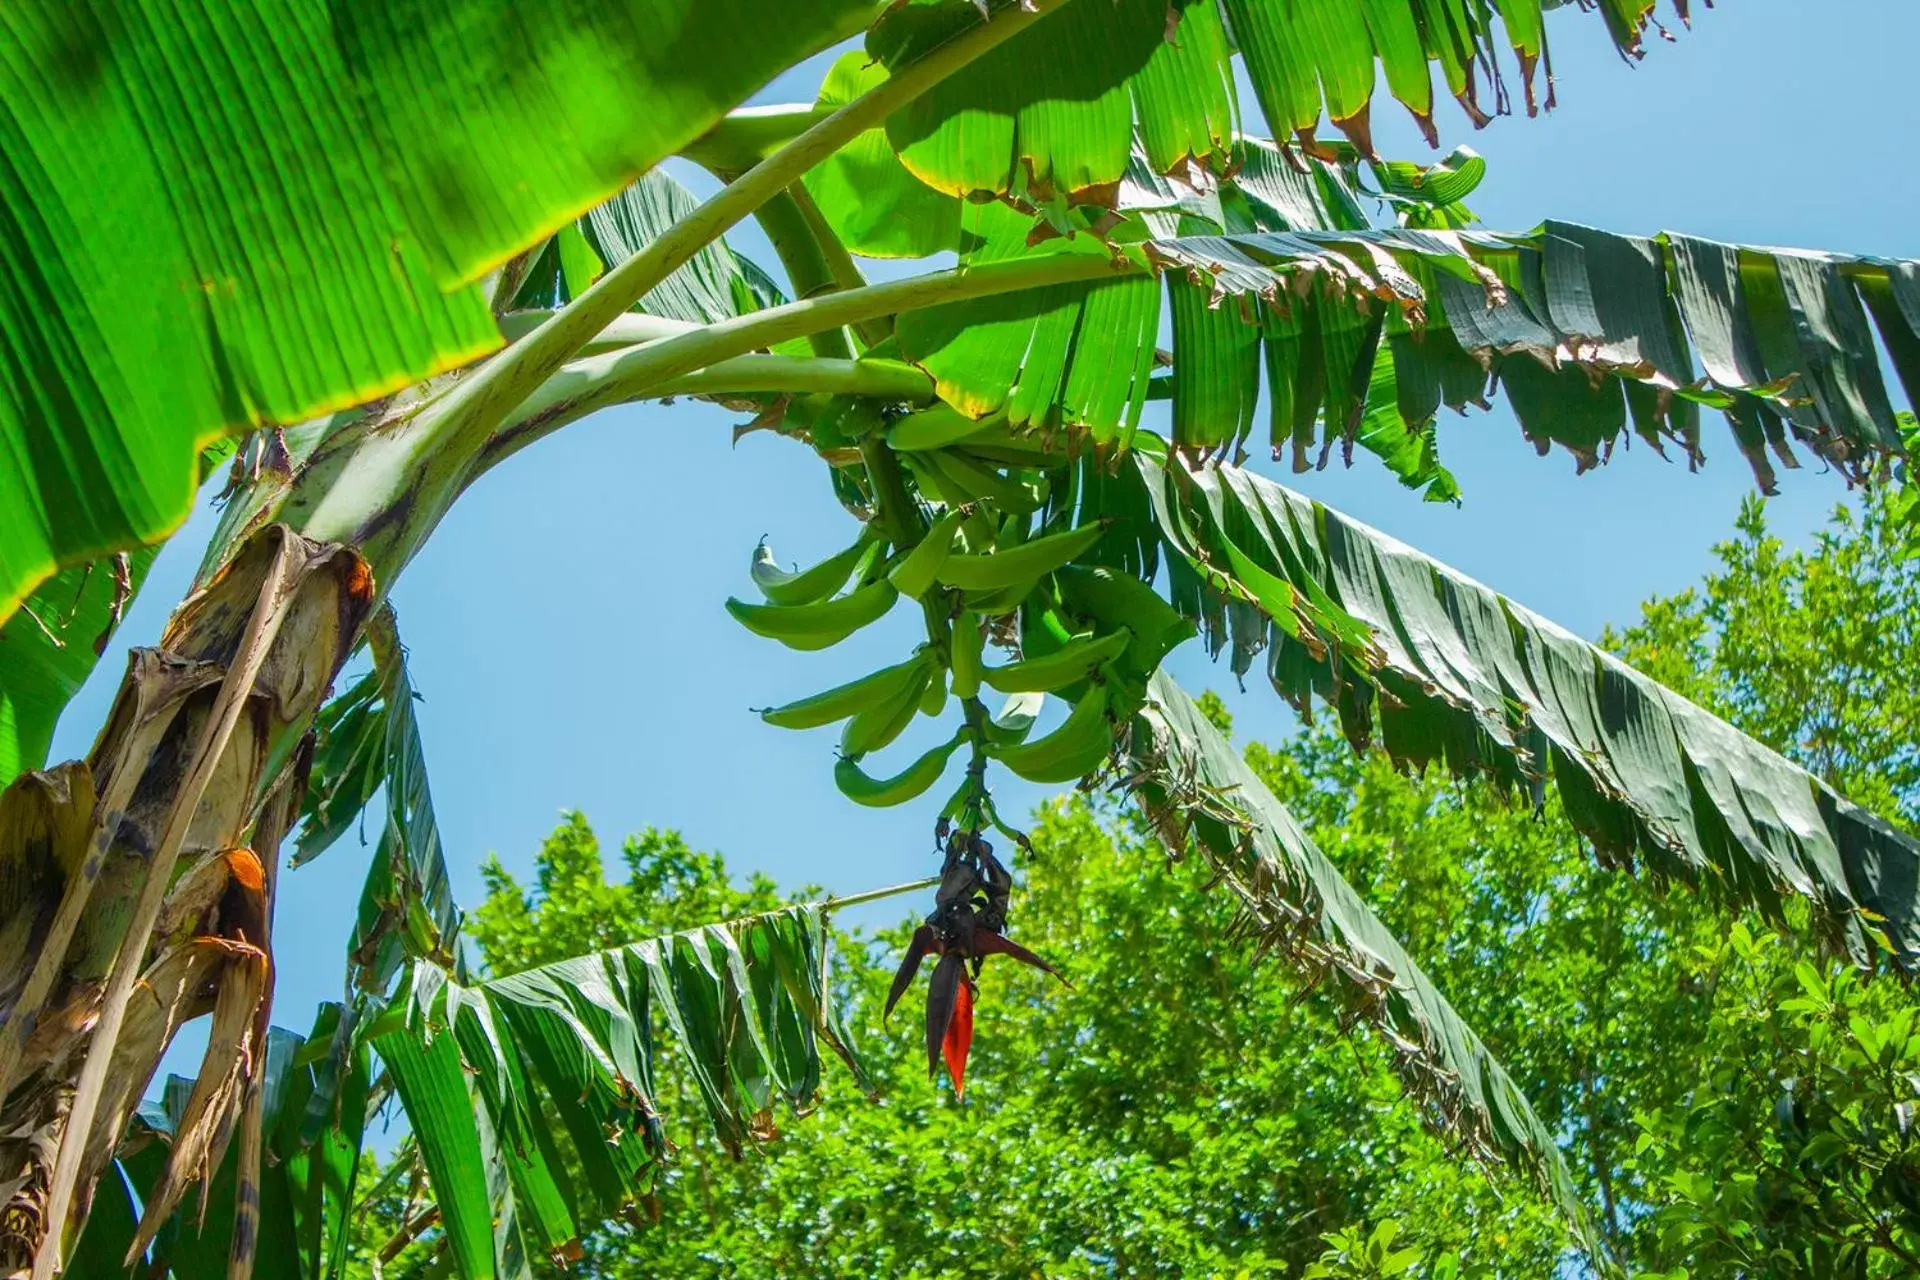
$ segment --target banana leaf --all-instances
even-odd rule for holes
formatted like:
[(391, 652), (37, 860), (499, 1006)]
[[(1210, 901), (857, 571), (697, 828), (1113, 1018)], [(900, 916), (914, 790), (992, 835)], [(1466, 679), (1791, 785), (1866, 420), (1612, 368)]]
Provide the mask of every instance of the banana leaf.
[(491, 350), (500, 340), (476, 280), (685, 145), (780, 71), (864, 27), (873, 0), (787, 6), (758, 0), (627, 0), (619, 4), (267, 0), (181, 5), (155, 0), (30, 0), (9, 6), (0, 78), (0, 305), (0, 458), (0, 622), (51, 573), (161, 538), (185, 519), (195, 490), (195, 453), (220, 435), (259, 423), (290, 423), (396, 390)]
[[(346, 1274), (348, 1229), (355, 1206), (354, 1188), (371, 1096), (370, 1055), (353, 1037), (354, 1011), (326, 1003), (307, 1036), (272, 1027), (264, 1057), (263, 1132), (255, 1274), (299, 1280), (333, 1280)], [(129, 1266), (125, 1260), (138, 1216), (134, 1207), (156, 1183), (194, 1082), (171, 1075), (157, 1098), (142, 1105), (95, 1194), (94, 1204), (67, 1267), (70, 1275), (107, 1278), (173, 1275), (178, 1280), (216, 1280), (226, 1276), (233, 1233), (239, 1143), (232, 1144), (206, 1190), (205, 1215), (182, 1211), (163, 1228), (146, 1257)]]
[(1352, 1021), (1374, 1029), (1394, 1054), (1396, 1070), (1435, 1128), (1482, 1160), (1503, 1163), (1521, 1173), (1562, 1212), (1589, 1255), (1598, 1257), (1598, 1244), (1555, 1139), (1501, 1065), (1361, 897), (1191, 698), (1164, 672), (1155, 673), (1125, 746), (1129, 784), (1143, 812), (1169, 849), (1200, 854), (1243, 904), (1235, 929), (1263, 952), (1277, 955), (1299, 972), (1307, 985), (1332, 993)]
[[(666, 171), (655, 168), (563, 229), (544, 245), (525, 276), (515, 302), (518, 307), (557, 308), (565, 305), (602, 274), (638, 253), (699, 204), (698, 199)], [(732, 318), (768, 305), (757, 296), (752, 268), (722, 239), (703, 249), (644, 296), (633, 309), (690, 324), (705, 324)]]
[[(1396, 420), (1408, 436), (1425, 432), (1442, 404), (1461, 410), (1504, 388), (1527, 436), (1544, 455), (1554, 443), (1571, 450), (1583, 470), (1604, 461), (1629, 428), (1659, 448), (1672, 442), (1697, 464), (1701, 406), (1724, 409), (1750, 459), (1754, 430), (1785, 458), (1796, 441), (1852, 479), (1865, 480), (1905, 449), (1880, 367), (1874, 332), (1896, 353), (1920, 349), (1920, 264), (1818, 252), (1729, 246), (1668, 233), (1649, 239), (1551, 221), (1527, 235), (1406, 229), (1266, 230), (1155, 236), (1138, 250), (1167, 276), (1172, 299), (1174, 444), (1205, 455), (1237, 456), (1254, 428), (1264, 362), (1274, 454), (1354, 441), (1371, 413), (1370, 436)], [(1078, 320), (1045, 290), (937, 306), (902, 317), (898, 332), (903, 353), (935, 376), (941, 398), (972, 414), (1006, 409), (1016, 422), (1084, 427), (1095, 440), (1117, 438), (1123, 422), (1087, 414), (1083, 405), (1122, 403), (1147, 377), (1094, 345), (1042, 340)], [(1075, 288), (1092, 297), (1128, 288), (1129, 323), (1151, 332), (1158, 324), (1158, 296), (1123, 278)], [(994, 350), (1021, 353), (1021, 360), (982, 359), (990, 336)], [(1393, 362), (1390, 380), (1375, 369), (1384, 354)]]
[[(1506, 76), (1515, 71), (1527, 111), (1553, 105), (1550, 79), (1544, 99), (1536, 93), (1536, 69), (1549, 58), (1543, 14), (1554, 0), (1365, 0), (1292, 0), (1284, 4), (1249, 0), (1075, 0), (888, 120), (887, 134), (906, 167), (930, 187), (956, 195), (991, 193), (1033, 201), (1109, 205), (1126, 168), (1136, 124), (1154, 171), (1165, 175), (1198, 166), (1224, 172), (1241, 112), (1231, 56), (1236, 50), (1266, 120), (1278, 133), (1311, 139), (1324, 114), (1371, 156), (1370, 110), (1378, 82), (1407, 107), (1435, 143), (1433, 69), (1477, 125), (1517, 105)], [(872, 60), (893, 68), (1014, 4), (1017, 0), (908, 0), (890, 7), (868, 34), (866, 49)], [(1616, 48), (1636, 58), (1652, 17), (1650, 0), (1627, 14), (1615, 0), (1605, 23)]]
[[(12, 616), (0, 621), (0, 787), (25, 770), (43, 767), (61, 713), (86, 682), (143, 585), (159, 545), (132, 548), (123, 560), (107, 557), (62, 569), (39, 585)], [(203, 450), (197, 465), (201, 483), (234, 453), (234, 442), (222, 440)]]
[(318, 719), (314, 759), (292, 866), (297, 868), (324, 852), (357, 821), (376, 794), (384, 794), (385, 822), (364, 883), (349, 953), (355, 986), (367, 991), (384, 992), (407, 959), (424, 958), (451, 965), (460, 924), (434, 811), (405, 653), (390, 608), (383, 608), (367, 629), (375, 668), (323, 707)]
[[(1334, 706), (1356, 750), (1378, 746), (1411, 768), (1438, 763), (1464, 777), (1484, 776), (1540, 799), (1551, 778), (1569, 816), (1605, 861), (1693, 886), (1736, 908), (1754, 908), (1782, 922), (1788, 897), (1807, 901), (1818, 941), (1866, 968), (1887, 959), (1908, 968), (1920, 943), (1920, 843), (1840, 796), (1818, 778), (1595, 647), (1418, 551), (1278, 484), (1235, 467), (1191, 466), (1176, 455), (1160, 462), (1139, 450), (1135, 455), (1169, 556), (1187, 569), (1175, 578), (1175, 606), (1236, 653), (1265, 651), (1269, 680), (1295, 707)], [(1220, 622), (1230, 601), (1254, 606)]]
[[(472, 986), (430, 962), (418, 963), (395, 1004), (376, 1018), (377, 1005), (324, 1006), (307, 1038), (275, 1027), (268, 1041), (256, 1275), (321, 1280), (342, 1276), (366, 1120), (390, 1084), (405, 1116), (438, 1220), (438, 1249), (462, 1280), (531, 1278), (536, 1259), (578, 1261), (582, 1234), (631, 1210), (649, 1188), (666, 1148), (653, 1073), (661, 1037), (691, 1076), (721, 1139), (739, 1151), (771, 1140), (777, 1101), (797, 1115), (811, 1109), (820, 1084), (822, 1045), (841, 1057), (863, 1091), (873, 1088), (832, 1007), (820, 904), (808, 904), (558, 962)], [(205, 1217), (181, 1213), (163, 1229), (147, 1257), (123, 1265), (140, 1203), (158, 1175), (193, 1081), (175, 1076), (139, 1111), (100, 1189), (69, 1269), (86, 1277), (173, 1275), (179, 1280), (224, 1278), (233, 1231), (237, 1151), (231, 1148), (208, 1188)]]
[(845, 1060), (862, 1089), (871, 1085), (830, 1007), (821, 907), (810, 904), (574, 958), (471, 986), (443, 970), (420, 967), (403, 1001), (384, 1019), (371, 1043), (391, 1074), (422, 1154), (457, 1275), (470, 1279), (530, 1276), (530, 1257), (578, 1258), (580, 1232), (633, 1208), (650, 1187), (666, 1146), (653, 1082), (660, 1027), (691, 1077), (720, 1139), (736, 1152), (772, 1139), (775, 1101), (804, 1113), (819, 1087), (822, 1044)]

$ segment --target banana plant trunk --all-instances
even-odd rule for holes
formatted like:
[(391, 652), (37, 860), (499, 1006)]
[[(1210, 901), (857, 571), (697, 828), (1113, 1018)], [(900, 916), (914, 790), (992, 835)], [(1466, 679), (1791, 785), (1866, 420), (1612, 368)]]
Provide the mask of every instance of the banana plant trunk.
[(0, 1275), (53, 1276), (83, 1226), (93, 1190), (179, 1027), (212, 1014), (208, 1047), (160, 1184), (148, 1195), (138, 1248), (150, 1239), (188, 1187), (217, 1168), (238, 1125), (266, 1033), (272, 959), (268, 937), (273, 850), (300, 803), (311, 723), (386, 590), (470, 477), (472, 439), (453, 452), (430, 403), (382, 410), (314, 433), (314, 448), (254, 478), (231, 499), (201, 580), (176, 609), (157, 645), (133, 650), (114, 704), (88, 757), (20, 775), (0, 796)]
[(268, 968), (263, 867), (247, 845), (262, 804), (291, 783), (302, 736), (350, 651), (376, 597), (369, 566), (349, 547), (314, 542), (279, 524), (250, 537), (236, 556), (180, 606), (157, 647), (135, 649), (110, 714), (88, 758), (21, 776), (0, 798), (0, 1147), (0, 1270), (17, 1274), (32, 1266), (49, 1232), (84, 1221), (90, 1193), (179, 1026), (196, 1016), (215, 1014), (204, 1070), (174, 1154), (176, 1183), (218, 1163), (238, 1115), (265, 1022), (257, 1014)]

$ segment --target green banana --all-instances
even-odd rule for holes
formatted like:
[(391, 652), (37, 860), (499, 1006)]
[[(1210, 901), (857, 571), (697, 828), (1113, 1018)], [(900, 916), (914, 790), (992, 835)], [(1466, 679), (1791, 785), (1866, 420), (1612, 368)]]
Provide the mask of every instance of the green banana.
[(916, 669), (907, 681), (889, 699), (866, 707), (849, 719), (844, 727), (841, 742), (841, 753), (855, 758), (888, 745), (912, 722), (936, 668), (929, 655), (924, 653), (916, 662)]
[(936, 521), (921, 540), (889, 572), (889, 579), (903, 595), (916, 599), (922, 597), (933, 585), (937, 573), (951, 553), (955, 537), (963, 520), (970, 514), (970, 508), (963, 507), (949, 510)]
[(889, 778), (876, 779), (867, 774), (854, 760), (844, 757), (836, 763), (834, 773), (836, 785), (846, 797), (863, 806), (882, 807), (896, 805), (915, 798), (931, 787), (942, 775), (952, 754), (962, 739), (958, 734), (947, 742), (928, 751), (899, 773)]
[(871, 530), (864, 530), (859, 538), (850, 546), (806, 570), (791, 572), (780, 569), (765, 538), (758, 544), (750, 569), (751, 577), (769, 603), (787, 606), (804, 605), (827, 599), (844, 586), (874, 539)]
[(933, 667), (929, 682), (920, 700), (919, 707), (920, 713), (930, 718), (938, 718), (945, 709), (948, 696), (948, 674), (945, 668), (936, 663)]
[(883, 668), (858, 679), (776, 708), (763, 709), (759, 713), (768, 724), (790, 729), (807, 729), (819, 727), (845, 719), (869, 707), (887, 702), (911, 681), (925, 657), (917, 656), (908, 661)]
[(1038, 579), (1026, 579), (1008, 586), (985, 591), (971, 591), (962, 593), (962, 603), (966, 609), (985, 615), (1002, 615), (1010, 613), (1019, 608), (1038, 583)]
[(1093, 547), (1105, 533), (1105, 522), (1097, 522), (1022, 543), (1003, 551), (986, 554), (959, 554), (949, 556), (936, 576), (942, 584), (970, 591), (989, 591), (1035, 580), (1067, 564)]
[(851, 580), (857, 586), (864, 586), (883, 575), (882, 570), (891, 545), (883, 538), (876, 537), (870, 540), (865, 552), (856, 562)]
[(887, 430), (885, 438), (888, 446), (897, 451), (925, 451), (939, 449), (975, 434), (992, 425), (992, 419), (983, 420), (971, 418), (946, 404), (935, 404), (929, 408), (909, 414), (899, 419)]
[(1123, 629), (1103, 637), (1083, 636), (1069, 641), (1065, 646), (1045, 656), (1022, 660), (999, 667), (986, 668), (983, 672), (984, 683), (1000, 692), (1013, 693), (1032, 691), (1047, 692), (1057, 690), (1085, 678), (1090, 670), (1114, 659), (1124, 652), (1131, 639), (1131, 633)]
[(973, 500), (971, 495), (949, 484), (943, 475), (927, 460), (933, 455), (908, 452), (898, 455), (923, 496), (952, 508), (966, 505)]
[(985, 638), (981, 620), (971, 613), (961, 612), (952, 623), (949, 651), (952, 693), (956, 698), (967, 699), (978, 696), (982, 675), (982, 660)]
[(898, 591), (883, 578), (843, 596), (802, 605), (755, 605), (730, 597), (725, 605), (729, 613), (753, 632), (800, 650), (823, 650), (885, 615), (898, 598)]
[(999, 747), (1011, 746), (1023, 742), (1036, 722), (1045, 702), (1046, 694), (1038, 692), (1020, 692), (1010, 696), (999, 713), (985, 724), (986, 740), (990, 746)]
[(989, 752), (1020, 777), (1036, 783), (1055, 784), (1075, 781), (1101, 765), (1111, 751), (1112, 737), (1107, 715), (1109, 696), (1107, 684), (1094, 684), (1061, 725), (1039, 739), (1010, 746), (990, 747)]
[(1023, 431), (1013, 428), (1003, 416), (978, 423), (975, 430), (950, 442), (962, 448), (970, 455), (1005, 465), (1043, 470), (1061, 466), (1070, 461), (1069, 438), (1065, 431), (1053, 432), (1039, 430)]
[(970, 499), (991, 501), (1001, 511), (1030, 513), (1043, 504), (1045, 497), (1042, 486), (1000, 474), (998, 470), (948, 448), (923, 454), (949, 489), (960, 492)]
[(1023, 617), (1022, 644), (1023, 651), (1043, 656), (1065, 646), (1074, 638), (1055, 607), (1049, 606), (1032, 612)]

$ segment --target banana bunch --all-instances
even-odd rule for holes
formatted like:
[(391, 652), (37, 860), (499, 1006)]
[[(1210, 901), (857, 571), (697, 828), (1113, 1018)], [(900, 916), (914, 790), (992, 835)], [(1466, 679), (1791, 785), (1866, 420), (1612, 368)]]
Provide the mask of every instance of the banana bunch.
[[(1052, 580), (1093, 549), (1106, 531), (1102, 522), (1048, 530), (1035, 515), (1049, 504), (1050, 479), (1069, 458), (1044, 437), (1013, 432), (1003, 420), (975, 421), (944, 405), (900, 418), (886, 427), (884, 440), (923, 504), (914, 518), (925, 534), (897, 551), (870, 524), (851, 545), (806, 570), (783, 571), (763, 539), (749, 569), (764, 602), (728, 599), (727, 610), (748, 629), (802, 651), (828, 648), (886, 615), (902, 596), (922, 604), (929, 639), (904, 660), (802, 699), (759, 711), (768, 724), (797, 730), (842, 725), (835, 781), (844, 795), (865, 806), (893, 806), (922, 795), (940, 779), (961, 746), (972, 746), (973, 767), (944, 812), (947, 818), (991, 814), (982, 777), (990, 759), (1031, 781), (1056, 784), (1075, 780), (1099, 767), (1111, 750), (1109, 671), (1134, 641), (1125, 627), (1070, 632), (1046, 602), (1053, 600)], [(867, 771), (865, 759), (897, 741), (920, 715), (938, 719), (952, 698), (962, 705), (963, 723), (954, 734), (885, 777)], [(998, 665), (985, 660), (990, 636), (1008, 645), (1038, 617), (1047, 620), (1021, 658)], [(1033, 737), (1048, 694), (1071, 704), (1059, 726)], [(1009, 696), (999, 715), (988, 717), (978, 703), (985, 689)]]
[[(885, 615), (897, 600), (898, 592), (884, 577), (873, 572), (886, 553), (887, 544), (868, 528), (851, 546), (804, 571), (782, 572), (764, 538), (757, 548), (750, 571), (766, 602), (760, 605), (729, 597), (727, 611), (751, 631), (799, 650), (824, 650)], [(855, 585), (843, 595), (839, 592), (851, 581)]]

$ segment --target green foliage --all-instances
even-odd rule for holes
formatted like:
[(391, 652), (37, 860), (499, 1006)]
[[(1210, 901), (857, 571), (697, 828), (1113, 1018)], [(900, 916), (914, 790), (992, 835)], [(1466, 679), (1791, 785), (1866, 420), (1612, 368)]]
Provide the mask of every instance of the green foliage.
[(1691, 1275), (1904, 1276), (1920, 1266), (1920, 1140), (1913, 1131), (1920, 1063), (1915, 1007), (1900, 994), (1868, 987), (1852, 971), (1825, 972), (1800, 959), (1776, 936), (1756, 936), (1737, 923), (1724, 940), (1700, 944), (1692, 970), (1715, 993), (1703, 1039), (1720, 1050), (1703, 1065), (1697, 1088), (1677, 1106), (1636, 1113), (1639, 1135), (1626, 1166), (1660, 1205), (1647, 1222), (1645, 1258), (1690, 1269)]

